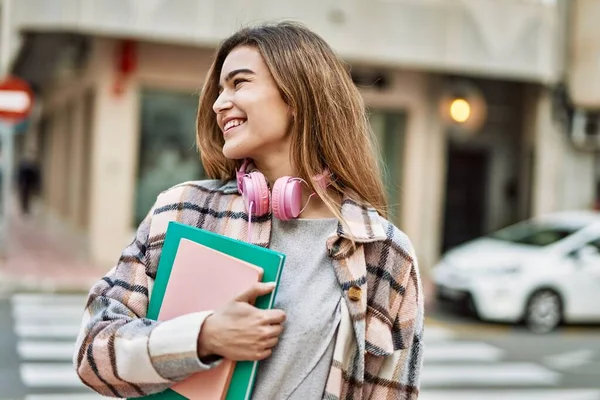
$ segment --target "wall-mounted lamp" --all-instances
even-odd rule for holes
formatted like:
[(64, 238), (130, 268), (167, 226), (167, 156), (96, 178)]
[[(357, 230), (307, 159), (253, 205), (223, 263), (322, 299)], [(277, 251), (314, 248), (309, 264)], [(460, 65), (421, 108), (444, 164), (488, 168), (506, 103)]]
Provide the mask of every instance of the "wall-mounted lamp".
[(450, 116), (455, 122), (460, 123), (465, 123), (470, 118), (471, 114), (471, 106), (467, 99), (460, 98), (456, 98), (451, 102), (450, 107), (450, 111), (449, 109)]
[(449, 129), (463, 135), (471, 135), (477, 133), (481, 128), (485, 122), (487, 115), (487, 105), (484, 96), (476, 86), (470, 82), (461, 80), (452, 82), (443, 90), (439, 105), (440, 116)]

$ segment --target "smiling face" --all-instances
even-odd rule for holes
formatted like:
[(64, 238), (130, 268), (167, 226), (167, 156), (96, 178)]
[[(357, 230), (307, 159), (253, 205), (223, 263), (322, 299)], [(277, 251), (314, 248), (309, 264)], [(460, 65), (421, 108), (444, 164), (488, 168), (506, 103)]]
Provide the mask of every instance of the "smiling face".
[(257, 162), (271, 156), (280, 156), (289, 157), (290, 133), (292, 114), (290, 107), (285, 103), (273, 78), (260, 53), (256, 48), (249, 46), (240, 46), (232, 50), (225, 59), (221, 71), (219, 84), (220, 88), (220, 93), (213, 106), (218, 125), (223, 133), (224, 139), (223, 154), (230, 159), (251, 158)]

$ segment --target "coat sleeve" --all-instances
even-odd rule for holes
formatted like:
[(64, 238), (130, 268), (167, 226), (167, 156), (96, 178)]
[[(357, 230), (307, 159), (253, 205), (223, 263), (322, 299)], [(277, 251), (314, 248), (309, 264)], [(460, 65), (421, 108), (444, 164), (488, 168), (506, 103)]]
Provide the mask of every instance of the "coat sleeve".
[[(419, 397), (420, 385), (420, 376), (423, 360), (424, 301), (423, 290), (417, 261), (411, 242), (404, 236), (401, 245), (384, 246), (385, 258), (394, 265), (393, 281), (398, 283), (397, 290), (390, 290), (392, 300), (390, 302), (390, 327), (393, 345), (392, 350), (384, 356), (371, 354), (366, 354), (365, 363), (366, 367), (365, 374), (364, 398), (369, 399), (392, 398), (400, 400), (415, 400)], [(394, 248), (402, 248), (402, 251), (394, 251)]]
[(394, 360), (395, 368), (401, 372), (399, 376), (399, 382), (402, 394), (398, 399), (407, 399), (414, 400), (418, 398), (420, 389), (420, 377), (423, 361), (423, 355), (424, 345), (423, 341), (424, 327), (424, 303), (423, 290), (417, 263), (416, 257), (413, 256), (410, 272), (406, 281), (405, 289), (406, 287), (405, 295), (400, 307), (396, 320), (395, 325), (406, 331), (401, 334), (405, 337), (406, 349), (400, 350), (401, 356), (395, 355)]
[(141, 224), (132, 243), (124, 250), (116, 266), (93, 287), (90, 291), (75, 349), (73, 360), (77, 373), (83, 383), (102, 395), (114, 397), (138, 397), (163, 391), (175, 383), (196, 372), (214, 367), (219, 361), (208, 364), (202, 363), (197, 354), (197, 338), (203, 323), (210, 312), (191, 313), (168, 321), (158, 322), (146, 318), (151, 280), (146, 274), (148, 241), (152, 215), (152, 210)]

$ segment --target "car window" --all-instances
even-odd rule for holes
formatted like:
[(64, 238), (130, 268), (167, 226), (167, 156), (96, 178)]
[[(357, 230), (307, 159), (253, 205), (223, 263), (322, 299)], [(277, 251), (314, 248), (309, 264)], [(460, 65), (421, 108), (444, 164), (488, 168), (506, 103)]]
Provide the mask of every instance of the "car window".
[(585, 244), (584, 246), (591, 246), (597, 249), (600, 254), (600, 238), (598, 238)]
[(574, 233), (578, 229), (565, 227), (552, 227), (540, 224), (529, 223), (525, 224), (520, 224), (509, 227), (492, 234), (491, 237), (498, 239), (515, 243), (537, 246), (547, 246), (563, 239)]

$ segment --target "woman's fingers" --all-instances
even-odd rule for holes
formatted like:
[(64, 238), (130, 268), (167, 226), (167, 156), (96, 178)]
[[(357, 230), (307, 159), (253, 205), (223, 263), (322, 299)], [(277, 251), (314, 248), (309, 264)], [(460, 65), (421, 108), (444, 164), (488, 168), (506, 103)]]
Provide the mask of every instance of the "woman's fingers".
[(279, 324), (277, 324), (269, 326), (269, 330), (266, 336), (268, 338), (278, 338), (282, 332), (283, 330), (283, 325)]
[(272, 350), (272, 348), (276, 346), (279, 340), (277, 336), (273, 337), (272, 337), (266, 340), (263, 345), (264, 346), (264, 350)]
[(244, 292), (239, 295), (236, 299), (237, 301), (249, 303), (254, 303), (256, 298), (267, 294), (273, 291), (276, 285), (272, 282), (266, 283), (258, 282)]
[(265, 349), (267, 350), (260, 351), (257, 355), (256, 360), (262, 360), (267, 358), (272, 355), (272, 350), (270, 349)]
[(272, 310), (267, 310), (263, 311), (263, 323), (268, 325), (281, 324), (285, 321), (286, 317), (286, 315), (284, 311), (277, 309), (270, 309)]

